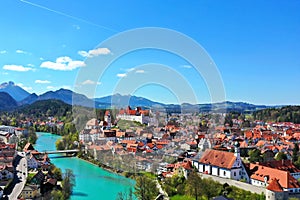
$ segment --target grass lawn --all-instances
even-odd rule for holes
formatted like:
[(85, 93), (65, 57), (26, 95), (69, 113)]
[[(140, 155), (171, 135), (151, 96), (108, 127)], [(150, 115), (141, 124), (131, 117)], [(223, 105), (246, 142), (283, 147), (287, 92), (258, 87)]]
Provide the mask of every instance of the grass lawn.
[(155, 174), (148, 172), (142, 172), (142, 174), (143, 174), (147, 177), (151, 179), (156, 180), (157, 176)]

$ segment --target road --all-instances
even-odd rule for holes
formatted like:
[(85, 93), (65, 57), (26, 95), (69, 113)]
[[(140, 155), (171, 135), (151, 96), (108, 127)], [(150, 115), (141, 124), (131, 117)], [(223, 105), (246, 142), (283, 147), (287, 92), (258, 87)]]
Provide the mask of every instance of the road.
[(235, 186), (237, 187), (253, 193), (261, 194), (261, 193), (265, 194), (265, 188), (261, 187), (259, 187), (246, 183), (238, 181), (233, 180), (231, 179), (227, 179), (214, 176), (200, 173), (200, 175), (204, 178), (211, 178), (216, 181), (221, 183), (222, 184), (226, 183), (230, 185)]
[(15, 169), (13, 183), (13, 189), (11, 193), (6, 196), (9, 197), (5, 199), (16, 200), (21, 193), (26, 183), (28, 173), (27, 169), (27, 160), (24, 152), (18, 152), (17, 156), (16, 156), (14, 165)]
[(159, 182), (156, 180), (156, 184), (158, 189), (159, 189), (160, 195), (158, 196), (163, 195), (161, 196), (163, 200), (169, 200), (168, 194), (163, 190)]

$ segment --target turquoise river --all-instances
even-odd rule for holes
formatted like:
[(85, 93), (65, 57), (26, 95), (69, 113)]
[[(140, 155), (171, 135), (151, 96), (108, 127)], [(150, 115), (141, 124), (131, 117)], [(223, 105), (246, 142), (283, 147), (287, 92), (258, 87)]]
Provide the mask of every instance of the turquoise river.
[[(50, 157), (52, 163), (54, 164), (64, 172), (65, 169), (72, 169), (75, 175), (76, 179), (76, 185), (73, 190), (73, 193), (70, 200), (106, 200), (115, 200), (117, 196), (118, 192), (123, 192), (128, 191), (129, 188), (134, 186), (134, 181), (130, 179), (121, 176), (107, 171), (85, 161), (75, 157), (58, 157), (52, 154)], [(38, 151), (51, 150), (55, 150), (55, 142), (61, 137), (59, 136), (48, 133), (39, 132), (37, 133), (38, 137), (35, 147)]]

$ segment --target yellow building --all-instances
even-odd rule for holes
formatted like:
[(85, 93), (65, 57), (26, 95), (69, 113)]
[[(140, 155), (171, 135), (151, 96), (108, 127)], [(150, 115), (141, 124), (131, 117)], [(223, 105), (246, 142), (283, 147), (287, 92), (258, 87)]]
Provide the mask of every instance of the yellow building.
[(39, 197), (41, 195), (40, 190), (40, 188), (38, 186), (34, 185), (26, 185), (22, 191), (20, 197), (21, 198), (27, 199), (31, 199)]

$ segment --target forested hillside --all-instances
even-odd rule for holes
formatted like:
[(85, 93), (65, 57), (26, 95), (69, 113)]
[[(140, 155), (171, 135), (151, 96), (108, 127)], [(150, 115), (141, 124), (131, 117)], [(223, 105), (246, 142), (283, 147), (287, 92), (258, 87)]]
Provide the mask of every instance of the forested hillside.
[(34, 103), (30, 105), (23, 107), (22, 107), (15, 111), (15, 112), (24, 114), (25, 116), (42, 119), (45, 118), (52, 116), (50, 117), (63, 117), (63, 116), (67, 117), (71, 117), (72, 107), (72, 106), (63, 102), (59, 100), (42, 100)]
[(3, 109), (3, 110), (8, 109), (12, 109), (16, 107), (17, 105), (17, 103), (8, 93), (4, 92), (0, 92), (0, 110)]
[(300, 106), (285, 106), (287, 107), (277, 108), (270, 108), (253, 112), (253, 117), (255, 120), (259, 120), (277, 122), (287, 122), (300, 123)]

